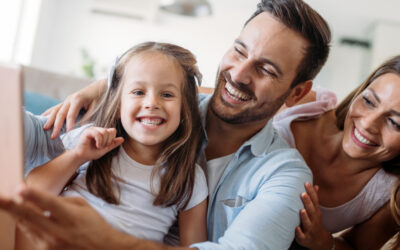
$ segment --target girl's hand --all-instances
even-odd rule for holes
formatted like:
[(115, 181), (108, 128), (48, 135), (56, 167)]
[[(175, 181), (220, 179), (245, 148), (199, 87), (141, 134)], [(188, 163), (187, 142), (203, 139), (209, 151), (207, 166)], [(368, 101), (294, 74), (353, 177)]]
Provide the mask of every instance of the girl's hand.
[(116, 137), (116, 130), (117, 129), (113, 128), (89, 127), (84, 131), (80, 137), (78, 144), (74, 150), (78, 157), (85, 162), (90, 160), (94, 160), (98, 159), (108, 152), (115, 148), (123, 143), (124, 139), (121, 137)]
[(301, 245), (310, 249), (330, 249), (333, 243), (333, 239), (330, 233), (324, 229), (322, 224), (322, 220), (317, 193), (319, 188), (318, 186), (312, 186), (308, 181), (305, 185), (306, 192), (301, 194), (301, 198), (303, 202), (305, 209), (300, 210), (301, 226), (296, 227), (295, 233), (296, 241)]

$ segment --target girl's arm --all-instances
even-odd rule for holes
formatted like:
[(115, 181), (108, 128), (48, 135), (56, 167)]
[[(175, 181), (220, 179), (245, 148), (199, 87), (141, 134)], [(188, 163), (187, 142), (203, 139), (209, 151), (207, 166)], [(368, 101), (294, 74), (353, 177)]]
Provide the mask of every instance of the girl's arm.
[(180, 245), (183, 246), (190, 246), (190, 245), (198, 242), (202, 242), (207, 240), (206, 222), (207, 204), (207, 198), (200, 203), (192, 208), (180, 212), (178, 216), (179, 231), (180, 237)]
[(90, 127), (84, 131), (80, 137), (78, 144), (75, 148), (65, 152), (59, 156), (45, 164), (34, 169), (30, 172), (26, 179), (27, 185), (33, 187), (44, 190), (48, 190), (54, 194), (59, 194), (80, 166), (86, 162), (91, 160), (98, 159), (106, 153), (118, 146), (123, 142), (123, 137), (115, 138), (116, 134), (116, 130), (113, 128), (108, 129), (95, 127)]

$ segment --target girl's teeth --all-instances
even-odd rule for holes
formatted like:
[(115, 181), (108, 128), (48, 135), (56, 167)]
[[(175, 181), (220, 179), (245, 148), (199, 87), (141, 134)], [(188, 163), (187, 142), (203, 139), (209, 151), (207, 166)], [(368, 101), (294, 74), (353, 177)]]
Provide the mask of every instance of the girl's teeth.
[(145, 118), (140, 120), (141, 123), (146, 125), (155, 126), (161, 124), (162, 120), (163, 119), (151, 119)]

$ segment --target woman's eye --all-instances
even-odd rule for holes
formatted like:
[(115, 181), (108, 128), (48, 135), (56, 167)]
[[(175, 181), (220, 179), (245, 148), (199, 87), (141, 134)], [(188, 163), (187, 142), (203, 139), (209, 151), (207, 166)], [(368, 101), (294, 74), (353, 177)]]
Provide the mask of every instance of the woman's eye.
[(373, 102), (366, 97), (365, 96), (363, 97), (364, 103), (365, 103), (370, 106), (374, 107), (375, 106)]
[(400, 126), (397, 122), (396, 123), (394, 119), (390, 118), (389, 119), (390, 124), (396, 128), (398, 130), (400, 130)]

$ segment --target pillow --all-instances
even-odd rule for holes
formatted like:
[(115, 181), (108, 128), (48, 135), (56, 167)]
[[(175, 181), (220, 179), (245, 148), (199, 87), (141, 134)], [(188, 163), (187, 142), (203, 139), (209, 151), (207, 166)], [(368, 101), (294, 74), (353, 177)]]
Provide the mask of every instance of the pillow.
[(59, 103), (60, 103), (60, 101), (51, 97), (37, 93), (33, 92), (26, 92), (25, 90), (24, 95), (24, 105), (26, 110), (36, 115), (40, 115), (41, 114), (49, 108)]

